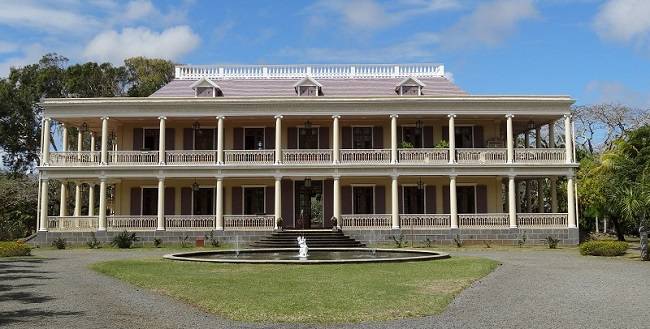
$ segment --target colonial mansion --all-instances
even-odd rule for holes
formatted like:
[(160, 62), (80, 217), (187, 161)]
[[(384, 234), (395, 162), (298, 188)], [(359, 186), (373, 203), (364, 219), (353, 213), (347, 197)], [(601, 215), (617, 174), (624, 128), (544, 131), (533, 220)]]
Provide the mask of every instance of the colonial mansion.
[[(509, 95), (471, 95), (446, 78), (443, 64), (310, 64), (304, 65), (177, 65), (174, 79), (149, 97), (44, 99), (43, 132), (56, 128), (62, 133), (62, 147), (55, 151), (49, 133), (43, 133), (39, 192), (39, 232), (37, 240), (45, 243), (58, 236), (82, 242), (93, 232), (102, 240), (126, 229), (149, 241), (155, 237), (177, 240), (179, 236), (198, 237), (210, 232), (227, 241), (236, 236), (250, 241), (279, 229), (340, 229), (345, 233), (367, 242), (370, 236), (380, 242), (401, 234), (443, 243), (458, 239), (511, 244), (525, 236), (535, 244), (552, 235), (566, 245), (578, 242), (573, 125), (570, 107), (575, 100), (567, 96)], [(48, 192), (54, 185), (60, 192), (54, 198)]]

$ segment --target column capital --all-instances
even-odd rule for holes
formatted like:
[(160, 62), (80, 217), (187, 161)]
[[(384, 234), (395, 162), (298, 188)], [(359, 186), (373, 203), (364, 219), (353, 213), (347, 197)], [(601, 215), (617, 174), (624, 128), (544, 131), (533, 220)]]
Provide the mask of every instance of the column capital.
[(450, 118), (456, 118), (457, 115), (455, 114), (448, 114), (447, 117)]
[(106, 183), (108, 179), (106, 176), (100, 176), (99, 179), (100, 182)]
[(515, 174), (510, 173), (512, 174), (508, 174), (508, 178), (511, 179), (516, 179), (517, 177), (517, 175)]
[(283, 177), (282, 175), (274, 175), (274, 180), (277, 181), (281, 181)]
[(275, 115), (274, 118), (275, 119), (282, 119), (283, 117), (283, 115), (281, 114), (277, 114), (279, 115)]
[(165, 120), (168, 118), (165, 116), (159, 116), (158, 119), (161, 120)]
[(510, 113), (508, 114), (507, 115), (506, 113), (505, 118), (511, 119), (509, 118), (514, 118), (515, 116), (514, 114)]
[(161, 182), (159, 181), (163, 181), (165, 180), (165, 176), (161, 175), (162, 176), (157, 176), (158, 181)]
[(223, 120), (227, 117), (223, 116), (216, 116), (216, 119), (219, 120)]
[(391, 179), (396, 180), (399, 178), (399, 174), (395, 174), (397, 173), (393, 174), (390, 175)]
[(224, 177), (222, 176), (217, 176), (216, 179), (218, 181), (223, 181), (224, 179)]
[(397, 118), (400, 116), (397, 114), (391, 114), (388, 116), (392, 119), (393, 118)]
[(459, 174), (451, 173), (453, 174), (449, 174), (448, 176), (450, 179), (454, 179), (455, 180), (458, 175)]
[(572, 113), (565, 113), (564, 115), (563, 113), (563, 117), (566, 119), (570, 119), (574, 116), (573, 115)]
[(107, 116), (103, 116), (99, 119), (104, 120), (108, 120), (111, 119)]
[(340, 119), (341, 117), (341, 115), (335, 114), (337, 115), (332, 115), (331, 118), (334, 119)]
[(50, 117), (44, 117), (43, 120), (46, 121), (52, 121), (52, 118)]
[(334, 180), (340, 180), (341, 176), (342, 175), (333, 175), (332, 178)]

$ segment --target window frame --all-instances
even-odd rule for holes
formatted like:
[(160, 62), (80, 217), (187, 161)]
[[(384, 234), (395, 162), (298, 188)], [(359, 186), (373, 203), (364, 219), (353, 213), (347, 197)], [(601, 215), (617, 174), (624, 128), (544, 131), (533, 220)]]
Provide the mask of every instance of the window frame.
[(369, 214), (376, 214), (376, 184), (351, 184), (352, 208), (351, 210), (352, 214), (359, 214), (355, 212), (356, 207), (355, 206), (355, 188), (366, 188), (371, 187), (372, 189), (372, 213)]
[[(352, 125), (351, 128), (351, 143), (352, 149), (374, 149), (375, 145), (374, 144), (374, 131), (375, 126), (369, 125)], [(354, 134), (356, 128), (369, 128), (370, 130), (370, 141), (371, 147), (369, 148), (355, 148), (355, 132)]]
[[(242, 192), (242, 197), (241, 195), (242, 205), (242, 215), (252, 215), (250, 216), (259, 215), (266, 215), (267, 200), (266, 185), (243, 185), (241, 186)], [(263, 196), (262, 211), (261, 213), (251, 214), (246, 214), (246, 199), (245, 197), (247, 188), (248, 189), (257, 189), (259, 188), (263, 189), (262, 190)]]

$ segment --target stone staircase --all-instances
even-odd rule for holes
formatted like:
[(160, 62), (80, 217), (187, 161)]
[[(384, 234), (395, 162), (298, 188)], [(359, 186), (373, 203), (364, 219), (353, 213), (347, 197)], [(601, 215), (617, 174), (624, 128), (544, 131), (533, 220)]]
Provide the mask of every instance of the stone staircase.
[(273, 232), (272, 234), (250, 244), (252, 248), (298, 248), (297, 236), (305, 236), (308, 247), (313, 248), (327, 248), (364, 247), (365, 245), (358, 241), (345, 235), (342, 231), (322, 230), (286, 230)]

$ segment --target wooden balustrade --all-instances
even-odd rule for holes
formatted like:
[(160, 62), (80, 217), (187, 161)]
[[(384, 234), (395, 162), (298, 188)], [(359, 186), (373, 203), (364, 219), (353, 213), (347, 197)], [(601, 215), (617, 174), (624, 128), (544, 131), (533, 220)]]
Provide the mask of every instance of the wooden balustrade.
[(125, 216), (107, 216), (107, 231), (121, 231), (125, 230), (132, 231), (152, 231), (156, 230), (157, 226), (157, 216), (123, 215)]
[(506, 163), (507, 159), (507, 149), (503, 148), (462, 148), (456, 150), (456, 162), (463, 164), (501, 164)]
[(345, 149), (340, 151), (340, 159), (341, 163), (364, 164), (373, 164), (390, 163), (390, 157), (391, 149)]
[(308, 150), (282, 150), (282, 162), (285, 164), (325, 164), (332, 163), (332, 149), (310, 149)]
[(443, 164), (448, 163), (449, 159), (449, 149), (441, 149), (414, 148), (410, 149), (398, 149), (398, 159), (399, 163), (408, 164)]
[(410, 227), (417, 228), (440, 228), (442, 229), (450, 227), (450, 214), (400, 214), (400, 227), (403, 229), (409, 229)]
[(109, 151), (108, 154), (108, 160), (111, 165), (135, 166), (140, 165), (155, 165), (159, 164), (159, 151)]
[(166, 230), (174, 231), (183, 230), (183, 231), (188, 230), (199, 230), (201, 231), (214, 229), (216, 219), (214, 215), (172, 215), (170, 216), (165, 216), (165, 226)]
[(216, 151), (212, 150), (185, 150), (181, 151), (166, 151), (166, 163), (172, 165), (178, 164), (189, 165), (207, 165), (216, 163)]
[(458, 214), (459, 228), (509, 228), (509, 217), (507, 213), (477, 213), (475, 214)]
[(224, 152), (225, 158), (224, 160), (226, 164), (245, 164), (249, 165), (264, 164), (273, 164), (275, 160), (275, 155), (274, 150), (228, 150)]
[(49, 231), (58, 232), (58, 231), (65, 232), (89, 232), (96, 231), (98, 227), (98, 216), (62, 216), (48, 216), (48, 221), (47, 226)]
[(517, 223), (518, 227), (523, 228), (567, 228), (567, 217), (568, 217), (566, 213), (518, 213), (517, 216)]
[(275, 226), (275, 219), (274, 215), (224, 215), (224, 230), (272, 230)]
[(565, 162), (566, 156), (566, 152), (564, 148), (515, 148), (514, 159), (515, 163), (522, 163), (547, 164), (561, 164)]
[(368, 228), (366, 229), (379, 228), (391, 228), (391, 215), (387, 214), (348, 214), (341, 216), (341, 226), (344, 228), (361, 229)]

